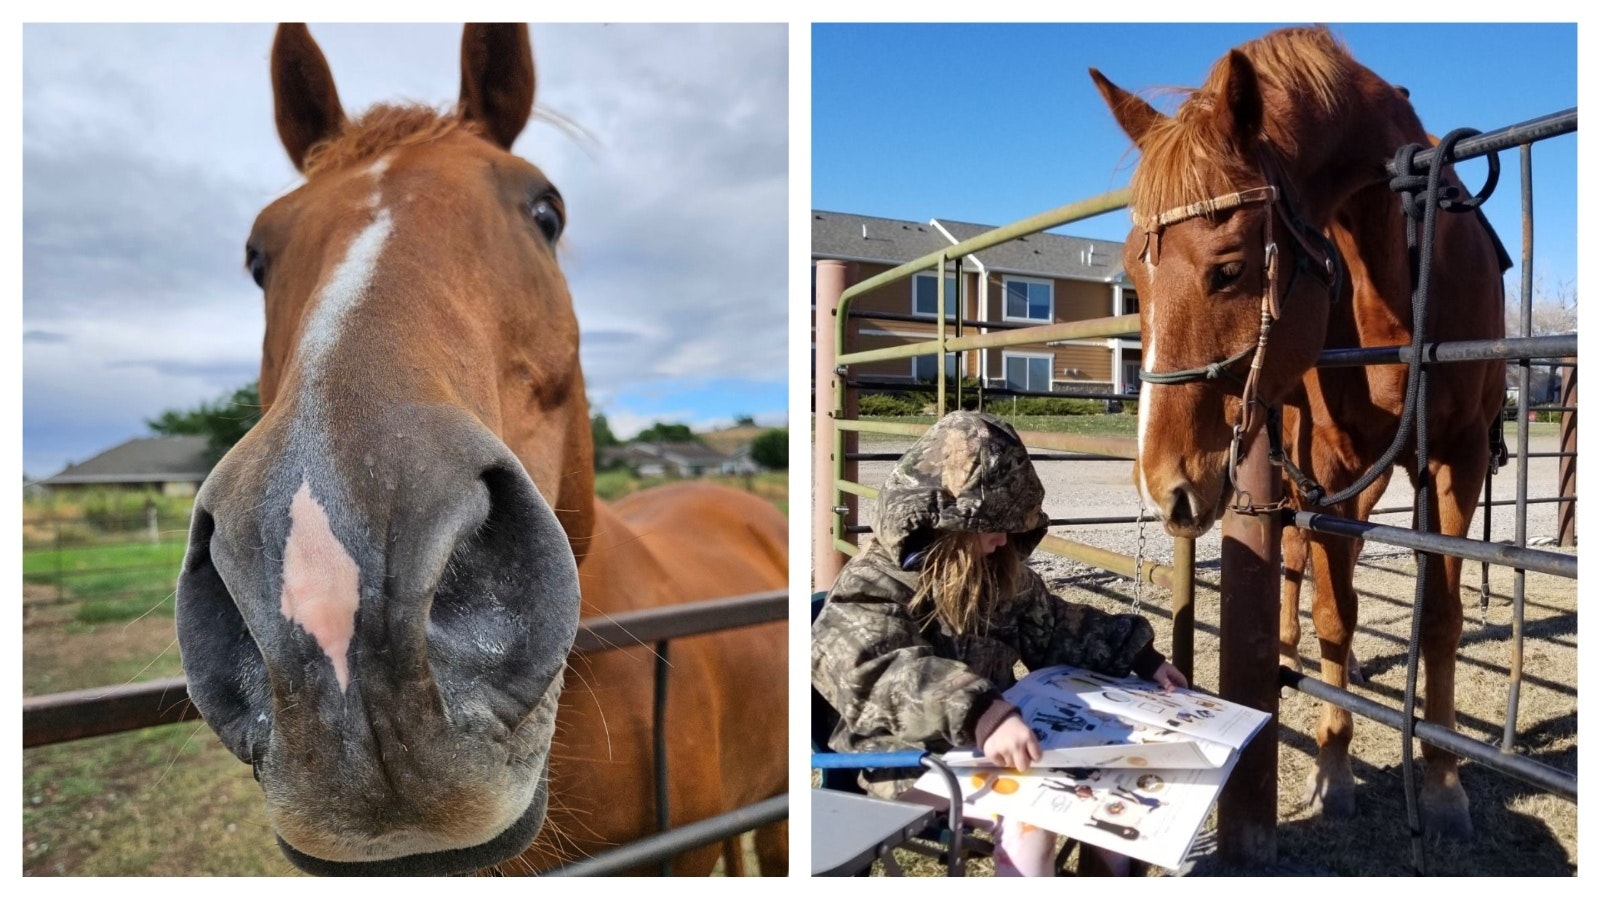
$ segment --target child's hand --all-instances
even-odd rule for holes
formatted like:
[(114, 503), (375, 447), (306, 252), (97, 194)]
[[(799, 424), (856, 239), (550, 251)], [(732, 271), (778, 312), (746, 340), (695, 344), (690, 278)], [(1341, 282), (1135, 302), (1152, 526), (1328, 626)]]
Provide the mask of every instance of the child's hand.
[(1183, 673), (1169, 661), (1163, 661), (1158, 669), (1152, 674), (1152, 679), (1167, 692), (1177, 688), (1185, 688), (1190, 687)]
[(1025, 770), (1041, 758), (1042, 752), (1037, 738), (1018, 713), (1006, 717), (985, 742), (981, 750), (987, 759), (999, 765), (1020, 771)]

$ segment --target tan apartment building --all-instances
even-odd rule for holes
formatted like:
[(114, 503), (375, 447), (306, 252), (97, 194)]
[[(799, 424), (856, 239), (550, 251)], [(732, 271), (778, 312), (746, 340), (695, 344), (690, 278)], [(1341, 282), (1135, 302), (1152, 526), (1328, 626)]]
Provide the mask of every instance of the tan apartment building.
[[(1137, 297), (1121, 266), (1122, 243), (1040, 233), (961, 258), (958, 272), (946, 270), (947, 305), (965, 321), (1021, 327), (1137, 313)], [(944, 360), (949, 376), (981, 378), (986, 387), (1030, 393), (1127, 395), (1138, 391), (1139, 340), (1118, 338), (1041, 343), (951, 355)], [(812, 263), (831, 259), (849, 264), (851, 285), (996, 227), (939, 219), (924, 223), (818, 210), (812, 210)], [(853, 302), (851, 326), (850, 350), (864, 350), (934, 339), (936, 327), (938, 275), (932, 271), (872, 291)], [(931, 356), (854, 365), (851, 378), (876, 382), (909, 383), (935, 379), (938, 362)], [(995, 327), (966, 324), (963, 331), (991, 332)], [(833, 340), (830, 328), (821, 339)]]

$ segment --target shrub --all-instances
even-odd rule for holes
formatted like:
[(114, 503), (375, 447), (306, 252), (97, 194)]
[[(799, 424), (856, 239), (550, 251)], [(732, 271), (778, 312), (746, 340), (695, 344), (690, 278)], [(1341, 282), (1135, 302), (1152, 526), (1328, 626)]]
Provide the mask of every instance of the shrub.
[(769, 469), (786, 471), (788, 463), (788, 433), (787, 428), (767, 430), (752, 442), (751, 455), (754, 462)]
[(903, 393), (886, 392), (863, 395), (859, 402), (859, 414), (865, 416), (903, 417), (921, 415), (928, 404), (928, 400), (920, 395)]

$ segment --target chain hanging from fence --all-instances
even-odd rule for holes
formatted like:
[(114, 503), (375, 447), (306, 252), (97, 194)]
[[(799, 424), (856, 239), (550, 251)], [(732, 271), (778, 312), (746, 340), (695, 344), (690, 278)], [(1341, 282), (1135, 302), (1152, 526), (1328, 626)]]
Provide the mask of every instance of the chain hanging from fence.
[(1137, 523), (1137, 541), (1134, 559), (1134, 567), (1132, 601), (1132, 610), (1137, 613), (1142, 613), (1144, 584), (1143, 571), (1146, 543), (1146, 511), (1142, 496), (1138, 505)]

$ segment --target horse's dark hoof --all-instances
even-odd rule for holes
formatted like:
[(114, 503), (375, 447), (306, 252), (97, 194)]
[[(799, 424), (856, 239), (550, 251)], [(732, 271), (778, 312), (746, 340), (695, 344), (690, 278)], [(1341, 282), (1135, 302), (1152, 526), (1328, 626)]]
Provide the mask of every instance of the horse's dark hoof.
[(1430, 839), (1448, 841), (1470, 841), (1474, 834), (1465, 793), (1458, 785), (1453, 787), (1436, 787), (1424, 785), (1419, 799), (1421, 816), (1424, 832)]
[(1306, 777), (1307, 791), (1306, 801), (1312, 814), (1327, 819), (1348, 819), (1356, 814), (1353, 776), (1346, 772), (1327, 774), (1314, 770)]
[[(1279, 662), (1281, 667), (1297, 673), (1303, 673), (1304, 669), (1298, 653), (1289, 653), (1280, 648)], [(1287, 699), (1292, 696), (1294, 692), (1286, 686), (1282, 686), (1280, 690), (1280, 699)]]
[(1352, 651), (1347, 666), (1347, 680), (1349, 685), (1354, 686), (1362, 686), (1366, 685), (1368, 680), (1367, 675)]

